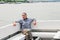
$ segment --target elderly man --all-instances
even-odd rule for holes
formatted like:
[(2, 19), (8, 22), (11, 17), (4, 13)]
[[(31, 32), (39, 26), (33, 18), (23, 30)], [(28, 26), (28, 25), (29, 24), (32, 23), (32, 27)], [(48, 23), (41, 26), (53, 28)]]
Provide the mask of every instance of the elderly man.
[(13, 24), (15, 27), (17, 22), (18, 23), (20, 24), (20, 28), (23, 34), (27, 36), (25, 37), (26, 39), (24, 40), (32, 40), (31, 28), (31, 23), (33, 23), (33, 25), (36, 25), (36, 21), (37, 20), (33, 19), (27, 17), (27, 13), (23, 12), (22, 14), (22, 18), (24, 18), (18, 21), (15, 21)]

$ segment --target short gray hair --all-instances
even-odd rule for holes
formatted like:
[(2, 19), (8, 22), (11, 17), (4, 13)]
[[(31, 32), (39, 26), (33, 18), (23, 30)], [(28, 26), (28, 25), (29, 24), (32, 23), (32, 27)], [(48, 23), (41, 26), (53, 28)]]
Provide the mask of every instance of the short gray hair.
[(25, 12), (21, 13), (27, 15), (27, 13)]

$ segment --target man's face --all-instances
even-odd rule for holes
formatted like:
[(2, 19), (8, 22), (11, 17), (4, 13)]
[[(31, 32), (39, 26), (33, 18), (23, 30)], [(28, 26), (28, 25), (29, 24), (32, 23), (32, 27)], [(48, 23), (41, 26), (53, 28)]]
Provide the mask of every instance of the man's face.
[(22, 18), (25, 19), (27, 18), (27, 15), (24, 13), (22, 13)]

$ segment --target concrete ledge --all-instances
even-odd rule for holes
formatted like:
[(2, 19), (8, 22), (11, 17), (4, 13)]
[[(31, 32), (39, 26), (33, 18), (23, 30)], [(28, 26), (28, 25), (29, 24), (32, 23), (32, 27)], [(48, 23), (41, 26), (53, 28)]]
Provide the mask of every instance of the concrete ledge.
[(32, 35), (35, 36), (42, 38), (53, 38), (56, 33), (57, 32), (32, 32)]
[(17, 32), (12, 34), (5, 37), (1, 39), (0, 40), (6, 40), (22, 32), (20, 31)]

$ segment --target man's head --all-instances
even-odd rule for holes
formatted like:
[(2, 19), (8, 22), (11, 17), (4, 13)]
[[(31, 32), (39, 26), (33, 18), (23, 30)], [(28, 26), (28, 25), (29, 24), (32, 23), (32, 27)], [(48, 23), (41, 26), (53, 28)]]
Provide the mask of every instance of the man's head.
[(22, 18), (25, 19), (27, 18), (27, 13), (23, 12), (22, 14)]

